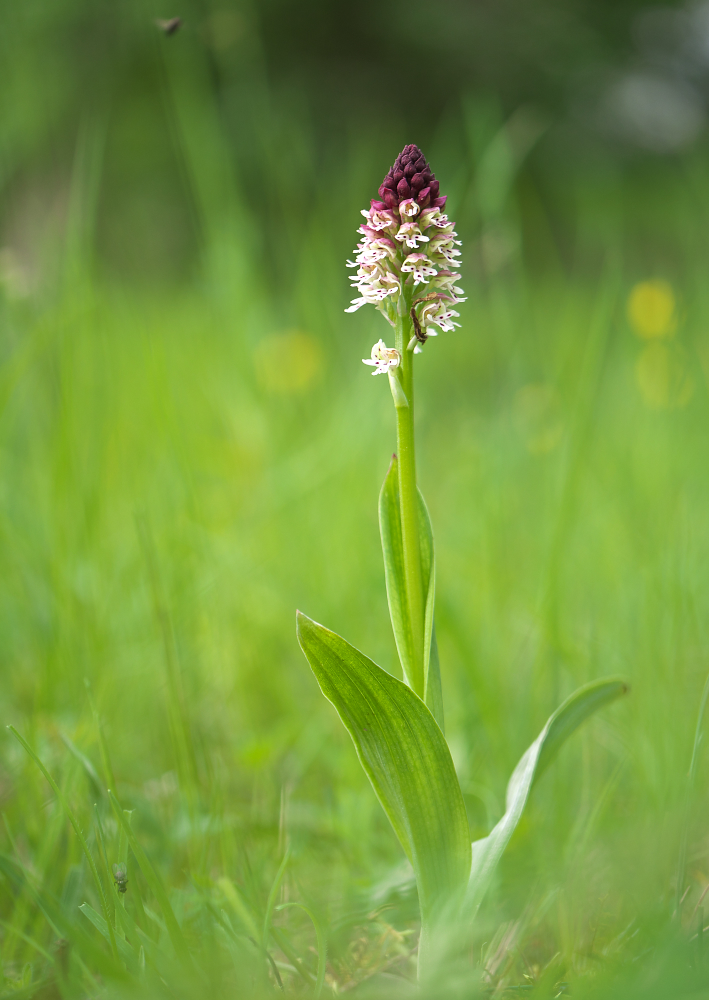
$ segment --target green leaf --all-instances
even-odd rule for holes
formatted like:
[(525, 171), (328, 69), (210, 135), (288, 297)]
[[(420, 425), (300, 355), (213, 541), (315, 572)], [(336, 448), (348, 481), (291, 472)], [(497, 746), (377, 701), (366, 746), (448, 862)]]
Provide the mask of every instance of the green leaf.
[(509, 781), (506, 796), (506, 812), (488, 836), (473, 843), (471, 871), (466, 906), (474, 916), (488, 888), (497, 865), (521, 817), (533, 786), (552, 761), (565, 741), (591, 714), (628, 692), (627, 685), (620, 679), (606, 679), (583, 686), (571, 695), (549, 719), (541, 733), (521, 758)]
[(471, 858), (468, 823), (464, 803), (447, 743), (436, 721), (422, 700), (405, 684), (396, 679), (339, 636), (298, 612), (297, 625), (298, 640), (326, 698), (332, 703), (353, 740), (359, 759), (415, 871), (424, 931), (448, 905), (453, 905), (468, 880)]
[[(404, 563), (397, 459), (394, 455), (379, 497), (379, 516), (388, 600), (393, 630), (405, 680), (411, 688), (414, 674), (412, 631), (408, 608)], [(444, 723), (440, 675), (434, 625), (435, 575), (434, 543), (430, 519), (424, 499), (419, 490), (419, 532), (421, 556), (421, 572), (425, 596), (424, 667), (424, 699), (443, 731)]]

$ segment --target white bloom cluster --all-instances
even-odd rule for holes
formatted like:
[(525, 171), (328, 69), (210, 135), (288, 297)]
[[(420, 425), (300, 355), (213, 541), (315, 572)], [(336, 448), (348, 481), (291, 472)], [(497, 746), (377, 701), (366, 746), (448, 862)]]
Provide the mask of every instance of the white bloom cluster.
[(418, 340), (415, 350), (420, 351), (422, 342), (429, 336), (436, 336), (440, 330), (449, 331), (460, 325), (454, 321), (459, 315), (452, 307), (465, 300), (463, 291), (457, 284), (461, 253), (454, 225), (442, 211), (442, 206), (421, 208), (415, 199), (409, 198), (388, 209), (384, 202), (372, 201), (370, 210), (361, 212), (366, 221), (357, 231), (363, 236), (356, 250), (355, 260), (346, 262), (350, 268), (358, 268), (351, 282), (359, 294), (345, 312), (353, 312), (366, 304), (374, 304), (394, 326), (398, 301), (405, 286), (411, 286), (415, 328)]

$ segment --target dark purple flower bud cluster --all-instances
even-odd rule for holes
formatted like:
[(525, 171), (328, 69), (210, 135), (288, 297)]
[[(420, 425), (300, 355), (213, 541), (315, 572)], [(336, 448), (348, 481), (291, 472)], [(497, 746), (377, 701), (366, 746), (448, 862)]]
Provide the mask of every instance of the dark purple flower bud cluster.
[(421, 209), (431, 206), (441, 208), (445, 203), (445, 197), (439, 197), (439, 184), (420, 149), (414, 144), (409, 144), (401, 152), (379, 188), (379, 194), (387, 209), (396, 210), (401, 202), (408, 199), (414, 199)]

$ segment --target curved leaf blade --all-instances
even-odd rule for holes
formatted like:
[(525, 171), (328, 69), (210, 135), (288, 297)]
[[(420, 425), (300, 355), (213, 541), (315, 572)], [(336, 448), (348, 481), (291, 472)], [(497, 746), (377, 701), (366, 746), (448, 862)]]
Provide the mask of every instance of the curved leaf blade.
[(509, 781), (506, 796), (506, 812), (488, 836), (473, 843), (471, 871), (466, 906), (476, 912), (489, 886), (498, 863), (522, 815), (533, 786), (552, 761), (565, 741), (589, 716), (626, 693), (628, 688), (622, 680), (613, 678), (599, 681), (581, 687), (569, 697), (549, 719), (539, 736), (521, 758)]
[[(414, 674), (412, 634), (408, 605), (404, 564), (397, 458), (393, 457), (379, 497), (379, 517), (388, 601), (392, 626), (405, 680), (412, 687), (412, 678)], [(422, 580), (425, 592), (424, 677), (425, 701), (443, 731), (444, 723), (440, 674), (434, 627), (435, 575), (435, 562), (433, 536), (429, 514), (423, 497), (418, 490), (419, 510), (419, 530)]]
[(416, 873), (423, 924), (427, 923), (457, 898), (466, 885), (470, 871), (471, 851), (465, 806), (448, 746), (436, 721), (421, 699), (404, 683), (396, 679), (339, 636), (298, 612), (297, 632), (300, 645), (326, 698), (332, 703), (351, 736), (362, 765)]
[(613, 702), (628, 692), (628, 685), (621, 678), (610, 678), (592, 682), (577, 689), (551, 716), (543, 732), (546, 734), (542, 743), (533, 780), (533, 786), (552, 762), (565, 742), (582, 723), (597, 711)]

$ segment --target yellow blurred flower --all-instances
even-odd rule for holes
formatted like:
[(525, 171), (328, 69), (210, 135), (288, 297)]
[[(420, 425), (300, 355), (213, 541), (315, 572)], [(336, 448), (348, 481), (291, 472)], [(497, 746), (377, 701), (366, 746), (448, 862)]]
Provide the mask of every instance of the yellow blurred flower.
[(257, 380), (261, 387), (269, 393), (279, 395), (297, 394), (305, 390), (321, 373), (324, 361), (322, 348), (316, 338), (305, 332), (295, 330), (266, 336), (256, 344), (253, 354)]
[(645, 403), (652, 409), (670, 409), (684, 407), (693, 396), (695, 386), (693, 378), (687, 367), (685, 354), (678, 345), (655, 342), (646, 346), (638, 357), (636, 364), (636, 379)]
[(668, 282), (659, 279), (640, 282), (633, 287), (628, 298), (627, 309), (628, 319), (636, 334), (645, 339), (652, 339), (672, 336), (676, 330), (677, 324), (675, 295), (671, 286)]

